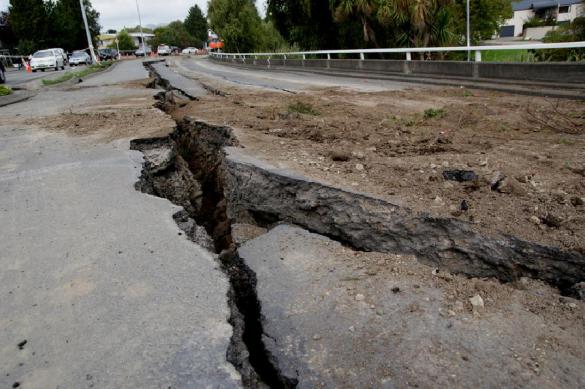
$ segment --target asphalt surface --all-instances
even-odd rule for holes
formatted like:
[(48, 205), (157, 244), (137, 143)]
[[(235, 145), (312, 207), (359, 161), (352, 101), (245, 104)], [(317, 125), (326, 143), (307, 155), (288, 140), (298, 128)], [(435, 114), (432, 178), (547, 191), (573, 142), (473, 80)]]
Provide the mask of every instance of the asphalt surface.
[(414, 87), (412, 84), (396, 81), (376, 80), (349, 78), (302, 72), (286, 71), (287, 72), (273, 70), (269, 71), (237, 68), (216, 63), (206, 58), (184, 58), (176, 59), (171, 60), (179, 71), (187, 75), (202, 75), (206, 77), (217, 79), (234, 84), (240, 87), (250, 87), (293, 92), (313, 88), (339, 87), (362, 91), (384, 91), (401, 90)]
[(6, 85), (13, 87), (22, 85), (34, 80), (56, 78), (67, 72), (77, 70), (85, 66), (74, 67), (70, 67), (66, 66), (65, 70), (47, 70), (44, 72), (39, 71), (34, 73), (27, 73), (24, 69), (20, 70), (11, 70), (6, 73), (7, 80), (6, 81)]
[(3, 108), (0, 117), (0, 269), (0, 387), (49, 388), (171, 388), (239, 387), (240, 376), (225, 358), (232, 329), (227, 321), (229, 314), (226, 296), (229, 284), (211, 254), (185, 238), (171, 217), (178, 210), (170, 202), (135, 191), (134, 187), (141, 170), (142, 154), (128, 150), (128, 139), (99, 144), (91, 138), (75, 138), (46, 131), (40, 126), (30, 126), (19, 120), (85, 109), (107, 97), (119, 99), (131, 96), (132, 88), (104, 86), (114, 80), (142, 79), (148, 76), (139, 61), (119, 63), (113, 70), (92, 78), (90, 87), (43, 90), (32, 99)]

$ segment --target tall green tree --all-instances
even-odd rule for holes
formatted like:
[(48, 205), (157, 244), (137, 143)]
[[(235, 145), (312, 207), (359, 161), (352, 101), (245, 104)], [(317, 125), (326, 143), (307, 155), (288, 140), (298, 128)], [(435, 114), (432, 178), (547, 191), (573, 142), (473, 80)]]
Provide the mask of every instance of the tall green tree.
[(18, 42), (16, 36), (13, 31), (10, 19), (10, 14), (7, 12), (0, 12), (0, 47), (5, 48), (11, 49), (15, 47)]
[[(68, 51), (78, 50), (87, 47), (87, 41), (84, 24), (81, 13), (81, 8), (78, 0), (59, 0), (55, 5), (52, 11), (51, 18), (51, 24), (55, 40), (54, 44)], [(92, 6), (90, 0), (84, 0), (89, 29), (95, 47), (97, 42), (97, 38), (100, 33), (99, 14)]]
[[(512, 5), (510, 0), (470, 0), (470, 7), (471, 37), (472, 43), (476, 43), (482, 40), (489, 39), (497, 32), (505, 20), (511, 18), (513, 15)], [(457, 32), (461, 37), (465, 37), (466, 31), (466, 0), (454, 0), (454, 22)]]
[(49, 32), (49, 6), (42, 0), (10, 0), (9, 7), (9, 19), (12, 29), (18, 40), (18, 44), (21, 52), (20, 54), (28, 55), (33, 51), (46, 46), (50, 43)]
[(195, 5), (189, 9), (189, 13), (184, 22), (184, 26), (189, 34), (198, 41), (201, 42), (200, 45), (207, 40), (208, 28), (207, 21), (198, 5)]
[(262, 22), (253, 0), (210, 0), (208, 4), (208, 14), (211, 29), (218, 34), (224, 40), (225, 46), (225, 51), (238, 52), (248, 52), (256, 50), (260, 46), (263, 39), (262, 34)]
[(122, 29), (117, 35), (116, 39), (117, 39), (118, 43), (114, 42), (111, 46), (111, 48), (119, 48), (119, 50), (125, 51), (136, 50), (137, 48), (134, 43), (134, 41), (130, 36), (126, 29)]
[(154, 31), (155, 37), (149, 43), (154, 47), (155, 47), (161, 44), (165, 44), (184, 48), (195, 45), (198, 41), (188, 33), (182, 21), (175, 21), (166, 26), (157, 28)]
[(357, 18), (361, 23), (362, 27), (363, 39), (366, 45), (371, 43), (375, 46), (378, 46), (375, 32), (372, 26), (372, 20), (377, 10), (378, 4), (378, 0), (329, 0), (334, 11), (335, 19), (340, 22), (345, 22), (348, 18), (353, 17)]

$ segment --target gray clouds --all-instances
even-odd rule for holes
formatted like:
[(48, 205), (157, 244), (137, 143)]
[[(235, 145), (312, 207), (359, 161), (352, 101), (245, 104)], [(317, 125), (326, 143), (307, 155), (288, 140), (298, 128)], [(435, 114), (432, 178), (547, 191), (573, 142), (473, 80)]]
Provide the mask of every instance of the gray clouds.
[[(142, 18), (143, 25), (147, 25), (151, 24), (156, 25), (170, 22), (176, 20), (184, 20), (190, 7), (196, 4), (205, 12), (207, 8), (207, 0), (139, 0), (139, 4)], [(93, 7), (100, 12), (100, 23), (104, 30), (111, 28), (115, 29), (119, 29), (125, 26), (130, 27), (138, 25), (138, 19), (135, 0), (92, 0)], [(264, 15), (264, 6), (265, 0), (256, 0), (257, 5), (261, 14)], [(0, 10), (6, 10), (8, 7), (9, 0), (0, 0)]]

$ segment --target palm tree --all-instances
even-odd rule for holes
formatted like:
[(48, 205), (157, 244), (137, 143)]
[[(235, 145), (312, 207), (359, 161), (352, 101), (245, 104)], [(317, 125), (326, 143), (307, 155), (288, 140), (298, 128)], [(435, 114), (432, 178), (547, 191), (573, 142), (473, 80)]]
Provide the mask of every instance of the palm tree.
[(371, 42), (376, 47), (378, 47), (374, 31), (370, 23), (370, 20), (376, 11), (378, 0), (330, 0), (331, 7), (334, 11), (335, 20), (339, 22), (346, 20), (350, 16), (356, 16), (360, 18), (363, 30), (363, 40), (367, 43)]
[(376, 14), (378, 21), (384, 25), (395, 28), (395, 40), (398, 45), (417, 46), (421, 47), (436, 46), (442, 46), (450, 43), (455, 39), (455, 34), (453, 33), (451, 11), (452, 0), (379, 0)]

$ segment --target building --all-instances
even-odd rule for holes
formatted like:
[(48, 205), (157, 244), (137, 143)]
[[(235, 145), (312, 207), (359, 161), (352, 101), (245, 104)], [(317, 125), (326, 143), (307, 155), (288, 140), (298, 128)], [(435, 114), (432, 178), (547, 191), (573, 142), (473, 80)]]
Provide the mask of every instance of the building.
[(102, 34), (98, 36), (98, 49), (101, 49), (109, 47), (112, 43), (115, 43), (116, 38), (116, 34)]
[(149, 42), (155, 37), (155, 35), (151, 33), (145, 33), (141, 34), (140, 32), (131, 32), (133, 33), (129, 33), (130, 37), (133, 39), (135, 47), (141, 47), (142, 45), (142, 36), (144, 36), (144, 41), (146, 46), (149, 46)]
[[(513, 18), (506, 21), (500, 30), (500, 37), (513, 37), (524, 36), (536, 39), (540, 39), (549, 31), (554, 29), (556, 24), (567, 23), (579, 16), (584, 16), (585, 12), (585, 5), (583, 0), (522, 0), (520, 1), (512, 1), (512, 5), (514, 13)], [(543, 25), (533, 29), (532, 34), (528, 34), (523, 27), (529, 21), (533, 21), (538, 20), (543, 21)]]

